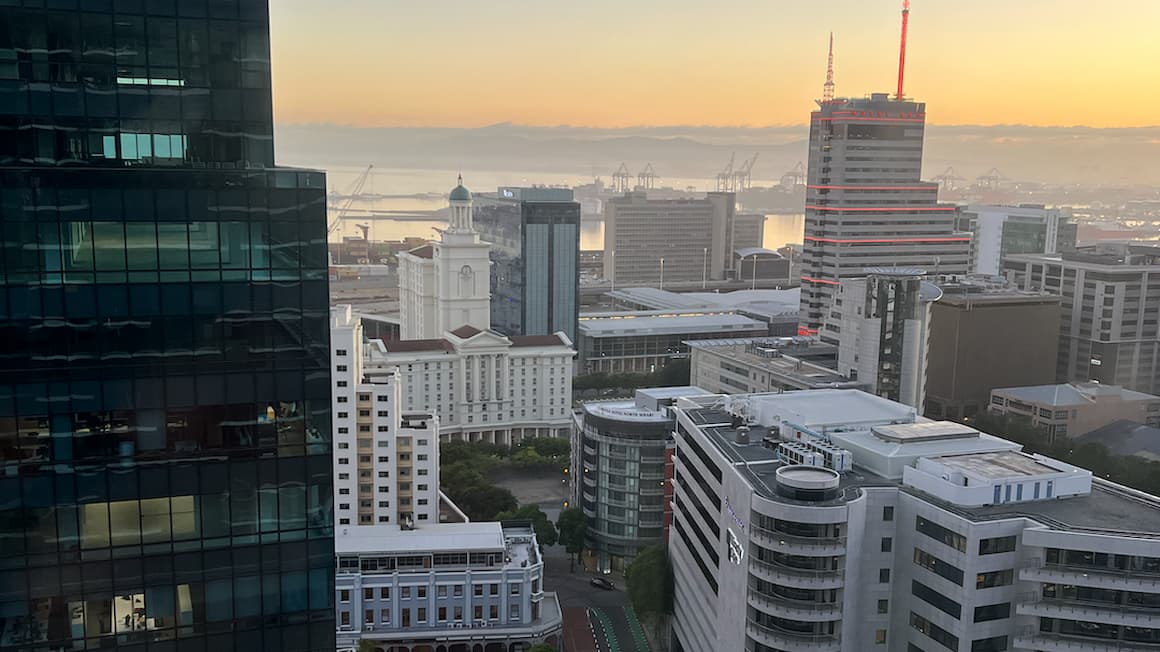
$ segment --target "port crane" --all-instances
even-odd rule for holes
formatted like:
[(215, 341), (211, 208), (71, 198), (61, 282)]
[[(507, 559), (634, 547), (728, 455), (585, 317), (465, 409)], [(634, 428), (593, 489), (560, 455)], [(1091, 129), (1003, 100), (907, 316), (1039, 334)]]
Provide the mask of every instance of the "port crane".
[(631, 191), (631, 175), (628, 170), (626, 164), (622, 162), (620, 166), (612, 176), (613, 185), (614, 191), (623, 193)]
[(751, 174), (753, 166), (758, 159), (759, 153), (755, 153), (753, 157), (744, 161), (739, 169), (733, 173), (734, 189), (739, 192), (749, 189), (752, 183), (752, 178)]
[(731, 190), (734, 180), (734, 166), (736, 154), (734, 151), (727, 165), (716, 177), (716, 190), (719, 192), (727, 192)]
[(371, 175), (374, 166), (371, 163), (358, 177), (346, 193), (341, 205), (335, 216), (328, 225), (327, 234), (329, 236), (336, 232), (340, 227), (342, 222), (346, 215), (350, 210), (356, 198), (362, 191)]
[(638, 188), (639, 187), (647, 190), (654, 189), (658, 177), (651, 163), (648, 163), (645, 169), (637, 175)]
[(943, 189), (949, 191), (955, 189), (958, 181), (965, 181), (965, 177), (957, 176), (953, 167), (948, 167), (943, 173), (933, 178), (933, 180), (939, 183)]
[(790, 188), (799, 185), (804, 185), (806, 177), (804, 164), (799, 161), (792, 169), (783, 174), (780, 180), (781, 185)]

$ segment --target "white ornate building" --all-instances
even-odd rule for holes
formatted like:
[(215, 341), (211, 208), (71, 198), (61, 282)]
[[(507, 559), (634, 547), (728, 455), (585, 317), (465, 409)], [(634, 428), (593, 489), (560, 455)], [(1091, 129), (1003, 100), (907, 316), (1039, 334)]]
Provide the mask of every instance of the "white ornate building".
[(399, 299), (401, 318), (401, 336), (404, 340), (437, 338), (447, 331), (466, 325), (485, 330), (490, 327), (490, 298), (489, 245), (481, 240), (473, 225), (471, 192), (463, 186), (461, 176), (458, 184), (450, 193), (450, 219), (448, 228), (442, 232), (440, 240), (399, 255)]

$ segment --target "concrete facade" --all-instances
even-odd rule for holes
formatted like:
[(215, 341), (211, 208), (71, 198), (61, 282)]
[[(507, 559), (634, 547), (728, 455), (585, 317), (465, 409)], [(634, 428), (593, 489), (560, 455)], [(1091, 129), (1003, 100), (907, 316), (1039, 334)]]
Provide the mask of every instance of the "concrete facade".
[(839, 374), (833, 367), (836, 363), (837, 348), (812, 339), (798, 336), (790, 338), (752, 338), (688, 341), (691, 359), (690, 382), (713, 393), (737, 394), (827, 388), (865, 389), (865, 384)]
[(387, 525), (336, 531), (335, 552), (337, 571), (334, 590), (338, 647), (358, 647), (360, 641), (370, 642), (376, 652), (474, 652), (478, 650), (520, 652), (542, 642), (558, 646), (563, 619), (556, 595), (543, 589), (543, 560), (531, 525), (515, 523), (468, 523), (424, 526), (410, 531)]
[(688, 358), (688, 349), (684, 342), (691, 339), (730, 338), (759, 336), (766, 335), (768, 328), (766, 323), (731, 312), (697, 311), (683, 312), (657, 311), (642, 311), (607, 313), (594, 313), (581, 316), (577, 346), (579, 354), (578, 367), (581, 373), (651, 373), (667, 365), (671, 360)]
[(938, 205), (938, 183), (921, 181), (921, 174), (926, 104), (909, 100), (894, 100), (882, 92), (863, 99), (837, 99), (821, 103), (811, 115), (805, 210), (804, 248), (802, 257), (800, 322), (803, 335), (817, 335), (836, 344), (836, 334), (824, 330), (838, 285), (846, 279), (865, 277), (867, 268), (896, 267), (922, 268), (932, 273), (963, 274), (968, 271), (970, 234), (955, 232), (954, 207)]
[(932, 305), (924, 412), (928, 417), (952, 420), (971, 418), (986, 411), (992, 389), (1054, 382), (1059, 336), (1060, 297), (1022, 292), (997, 283), (965, 279), (937, 283), (943, 291), (943, 297)]
[(970, 273), (994, 276), (1002, 273), (1002, 260), (1012, 254), (1051, 254), (1074, 250), (1076, 243), (1077, 229), (1068, 209), (1048, 208), (1042, 205), (1023, 204), (1015, 206), (1005, 205), (968, 205), (959, 211), (957, 230), (972, 233)]
[(1063, 315), (1057, 360), (1056, 382), (1079, 382), (1094, 381), (1110, 385), (1119, 385), (1145, 393), (1160, 393), (1160, 247), (1153, 245), (1095, 245), (1056, 255), (1011, 255), (1004, 263), (1004, 273), (1019, 289), (1060, 296)]
[[(924, 420), (912, 408), (861, 392), (846, 390), (814, 390), (780, 394), (690, 397), (677, 400), (672, 551), (675, 582), (673, 649), (680, 651), (722, 650), (793, 650), (831, 652), (950, 650), (955, 652), (1013, 650), (1146, 650), (1160, 639), (1160, 500), (1097, 478), (1087, 471), (1046, 457), (1023, 453), (1018, 444), (987, 435), (962, 424)], [(803, 465), (792, 456), (795, 451), (827, 452)]]

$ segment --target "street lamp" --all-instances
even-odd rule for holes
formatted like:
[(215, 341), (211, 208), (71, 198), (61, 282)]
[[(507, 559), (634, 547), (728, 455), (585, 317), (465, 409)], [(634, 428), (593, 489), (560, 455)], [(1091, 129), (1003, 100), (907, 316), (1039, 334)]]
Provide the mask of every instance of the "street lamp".
[(702, 290), (706, 289), (707, 281), (707, 247), (703, 249), (703, 269)]
[(660, 287), (659, 289), (663, 291), (664, 273), (664, 259), (662, 256), (660, 259)]

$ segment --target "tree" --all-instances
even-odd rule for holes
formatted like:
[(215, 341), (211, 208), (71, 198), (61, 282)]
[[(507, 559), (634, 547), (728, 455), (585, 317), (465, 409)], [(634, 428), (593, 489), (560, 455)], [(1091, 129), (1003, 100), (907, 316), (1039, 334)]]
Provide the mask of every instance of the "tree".
[(500, 512), (507, 513), (517, 508), (518, 503), (514, 496), (509, 490), (485, 482), (478, 485), (465, 487), (461, 493), (453, 493), (447, 490), (447, 495), (468, 517), (472, 521), (490, 521), (501, 520)]
[(557, 520), (556, 524), (559, 542), (564, 545), (566, 550), (570, 555), (570, 572), (574, 572), (574, 564), (583, 550), (588, 524), (588, 518), (581, 509), (573, 507), (563, 510)]
[(528, 521), (532, 523), (540, 547), (555, 545), (558, 538), (557, 532), (555, 527), (538, 505), (525, 505), (517, 509), (504, 511), (496, 515), (492, 520), (505, 521)]
[(375, 652), (377, 648), (374, 641), (367, 639), (360, 639), (357, 648), (357, 652)]
[(637, 613), (646, 616), (660, 617), (670, 612), (672, 596), (672, 571), (666, 549), (662, 543), (641, 550), (625, 571), (626, 588), (631, 602)]

